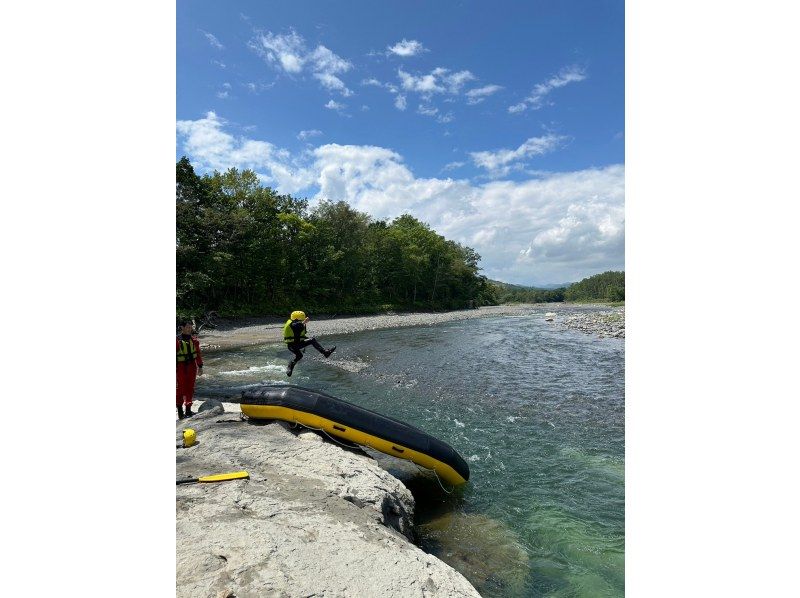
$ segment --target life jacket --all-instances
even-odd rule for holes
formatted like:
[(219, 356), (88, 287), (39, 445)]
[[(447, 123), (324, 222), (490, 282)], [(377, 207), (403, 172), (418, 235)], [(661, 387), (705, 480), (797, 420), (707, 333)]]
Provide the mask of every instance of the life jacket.
[[(295, 340), (295, 336), (294, 332), (291, 327), (291, 325), (294, 320), (288, 319), (283, 328), (283, 336), (284, 340), (287, 344), (292, 342)], [(304, 325), (300, 334), (300, 338), (303, 339), (307, 338), (306, 335), (306, 329), (305, 325)]]
[(194, 342), (194, 338), (192, 338), (188, 341), (184, 341), (179, 334), (177, 338), (179, 342), (177, 350), (177, 363), (189, 362), (190, 363), (195, 361), (198, 356), (197, 350)]

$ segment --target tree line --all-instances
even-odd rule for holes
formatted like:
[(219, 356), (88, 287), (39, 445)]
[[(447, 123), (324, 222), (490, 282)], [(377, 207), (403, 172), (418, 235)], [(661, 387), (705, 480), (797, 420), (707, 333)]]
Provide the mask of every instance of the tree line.
[(533, 287), (527, 287), (505, 283), (497, 281), (491, 281), (495, 288), (495, 293), (498, 303), (539, 303), (564, 302), (566, 287), (551, 289), (541, 289)]
[(625, 300), (625, 275), (624, 271), (608, 271), (584, 279), (579, 282), (574, 284), (567, 288), (564, 294), (565, 301), (596, 301), (596, 300), (617, 302)]
[(253, 171), (236, 169), (199, 176), (185, 156), (176, 164), (176, 301), (178, 314), (196, 314), (213, 309), (224, 315), (249, 315), (284, 314), (296, 308), (318, 313), (360, 313), (399, 309), (456, 309), (497, 303), (495, 289), (479, 271), (480, 257), (473, 249), (442, 237), (414, 217), (405, 214), (391, 221), (375, 219), (350, 207), (346, 202), (322, 201), (311, 209), (307, 200), (286, 195), (262, 185)]

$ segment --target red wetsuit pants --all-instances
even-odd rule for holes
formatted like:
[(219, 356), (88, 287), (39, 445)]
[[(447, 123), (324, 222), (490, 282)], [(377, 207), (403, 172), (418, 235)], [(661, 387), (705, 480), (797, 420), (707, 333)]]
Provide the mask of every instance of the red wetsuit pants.
[(192, 402), (198, 368), (195, 362), (187, 362), (177, 363), (177, 382), (176, 405), (178, 408), (184, 403), (187, 407), (192, 405)]

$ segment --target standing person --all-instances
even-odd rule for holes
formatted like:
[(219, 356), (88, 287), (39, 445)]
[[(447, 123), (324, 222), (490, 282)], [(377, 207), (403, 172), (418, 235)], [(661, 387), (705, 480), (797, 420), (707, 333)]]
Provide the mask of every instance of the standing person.
[(328, 350), (324, 349), (314, 337), (307, 338), (306, 333), (306, 324), (310, 320), (303, 311), (293, 311), (284, 326), (283, 331), (283, 336), (288, 348), (295, 356), (288, 365), (286, 371), (287, 376), (291, 376), (295, 366), (303, 356), (301, 349), (311, 345), (327, 358), (335, 351), (336, 345)]
[[(176, 403), (179, 419), (195, 415), (191, 409), (196, 377), (202, 374), (203, 362), (198, 338), (192, 334), (193, 324), (192, 320), (182, 320), (180, 324), (181, 332), (176, 339), (176, 347), (177, 361), (176, 365), (177, 383)], [(186, 408), (185, 413), (183, 407), (185, 403)]]

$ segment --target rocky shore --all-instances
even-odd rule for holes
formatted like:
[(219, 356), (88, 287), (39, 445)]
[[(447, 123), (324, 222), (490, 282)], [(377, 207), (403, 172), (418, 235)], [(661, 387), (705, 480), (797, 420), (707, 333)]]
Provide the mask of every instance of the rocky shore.
[[(621, 307), (598, 311), (594, 310), (566, 315), (559, 320), (561, 324), (567, 328), (604, 337), (625, 338), (625, 306)], [(557, 317), (554, 321), (559, 321)]]
[[(414, 326), (429, 326), (447, 322), (468, 319), (504, 316), (520, 316), (553, 312), (559, 316), (554, 319), (568, 328), (614, 337), (621, 328), (624, 338), (624, 308), (611, 308), (595, 305), (577, 305), (558, 303), (542, 304), (524, 304), (489, 306), (476, 309), (445, 312), (413, 313), (389, 313), (361, 316), (334, 318), (326, 317), (316, 318), (311, 314), (310, 330), (317, 336), (353, 333), (362, 331)], [(210, 351), (229, 349), (244, 346), (282, 342), (282, 328), (284, 321), (273, 318), (234, 320), (223, 321), (217, 329), (203, 330), (200, 336), (203, 350)]]
[(237, 405), (219, 405), (177, 423), (178, 438), (188, 426), (197, 432), (197, 445), (176, 449), (177, 479), (244, 470), (250, 473), (249, 479), (177, 486), (176, 524), (177, 596), (227, 598), (254, 596), (289, 597), (372, 597), (479, 597), (478, 593), (460, 573), (412, 544), (415, 501), (408, 489), (361, 449), (345, 447), (311, 431), (280, 422), (262, 422), (242, 419)]

